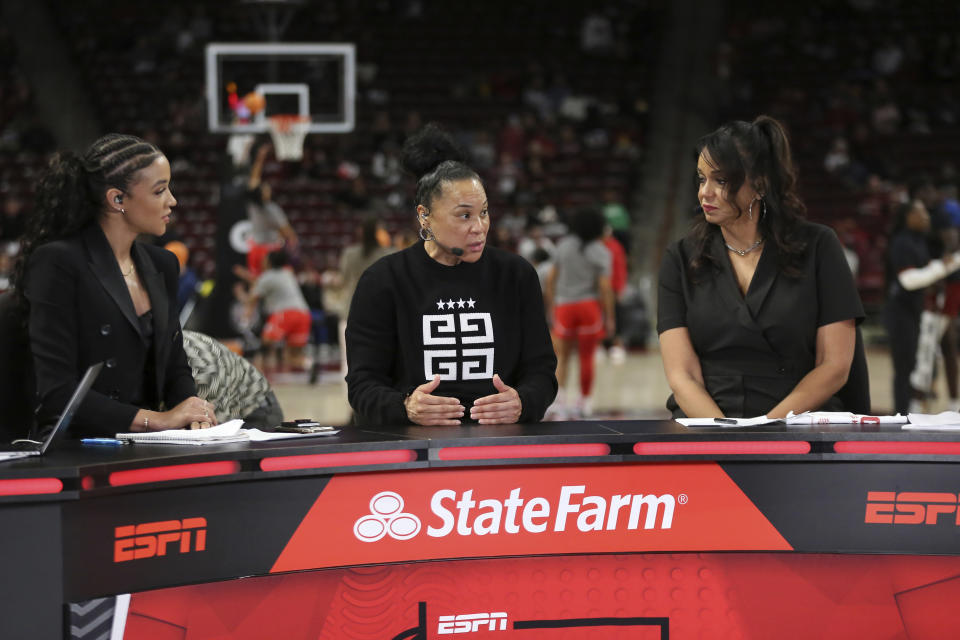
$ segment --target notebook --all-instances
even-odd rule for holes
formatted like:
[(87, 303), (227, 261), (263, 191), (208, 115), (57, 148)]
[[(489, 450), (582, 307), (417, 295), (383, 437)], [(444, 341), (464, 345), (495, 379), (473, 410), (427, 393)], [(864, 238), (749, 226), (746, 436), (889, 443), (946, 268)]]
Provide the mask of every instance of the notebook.
[(43, 441), (32, 448), (6, 449), (6, 447), (0, 447), (0, 461), (10, 460), (43, 455), (51, 447), (55, 440), (59, 440), (69, 427), (78, 408), (90, 389), (103, 366), (102, 362), (90, 366), (85, 373), (62, 412), (59, 419)]
[(283, 439), (291, 439), (331, 435), (337, 434), (340, 430), (333, 430), (316, 433), (265, 432), (257, 429), (243, 429), (244, 420), (234, 419), (206, 429), (194, 430), (175, 429), (151, 432), (120, 433), (116, 434), (116, 438), (123, 441), (137, 443), (202, 445), (249, 441), (256, 442)]
[(122, 441), (137, 443), (154, 444), (184, 444), (195, 445), (220, 444), (233, 442), (248, 441), (250, 437), (242, 430), (243, 420), (232, 420), (206, 429), (191, 430), (177, 429), (147, 432), (116, 433), (116, 438)]

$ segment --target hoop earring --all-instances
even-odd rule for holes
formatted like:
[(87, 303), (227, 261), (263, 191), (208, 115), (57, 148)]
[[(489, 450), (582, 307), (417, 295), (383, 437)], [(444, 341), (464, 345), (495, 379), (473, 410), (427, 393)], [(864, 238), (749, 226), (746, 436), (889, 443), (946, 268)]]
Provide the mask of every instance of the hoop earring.
[(750, 203), (748, 210), (748, 219), (752, 221), (753, 219), (752, 209), (754, 202), (759, 200), (762, 206), (761, 210), (759, 214), (760, 220), (765, 215), (766, 211), (766, 205), (764, 199), (760, 197), (753, 199)]
[(126, 215), (125, 209), (121, 207), (119, 210), (119, 211), (122, 215)]
[(430, 241), (434, 239), (433, 235), (429, 228), (421, 226), (419, 230), (418, 234), (421, 240), (425, 242)]

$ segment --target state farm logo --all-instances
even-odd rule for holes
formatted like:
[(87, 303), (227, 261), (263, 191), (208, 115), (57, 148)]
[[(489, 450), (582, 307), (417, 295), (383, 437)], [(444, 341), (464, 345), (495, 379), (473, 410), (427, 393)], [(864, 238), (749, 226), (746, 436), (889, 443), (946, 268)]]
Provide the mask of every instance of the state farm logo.
[(202, 516), (180, 520), (170, 520), (115, 527), (114, 562), (117, 563), (166, 555), (171, 548), (182, 553), (205, 551), (207, 521)]
[[(912, 524), (935, 525), (939, 522), (949, 522), (960, 526), (960, 511), (958, 511), (958, 493), (926, 492), (871, 492), (867, 494), (865, 518), (864, 522), (874, 524)], [(957, 514), (955, 518), (940, 518), (941, 515), (950, 515)]]
[[(528, 533), (563, 532), (569, 527), (585, 533), (601, 531), (652, 529), (671, 529), (676, 505), (688, 503), (687, 494), (617, 494), (610, 496), (586, 495), (586, 485), (565, 486), (553, 500), (541, 496), (523, 497), (520, 488), (512, 489), (507, 497), (476, 500), (472, 489), (459, 493), (451, 489), (440, 489), (431, 496), (430, 508), (438, 526), (426, 526), (427, 536), (441, 538), (453, 534), (462, 536)], [(370, 514), (357, 519), (353, 528), (356, 538), (365, 542), (374, 542), (388, 535), (398, 540), (406, 540), (418, 535), (422, 522), (415, 514), (403, 513), (404, 499), (395, 492), (385, 491), (375, 495), (370, 502)]]
[(400, 495), (391, 491), (385, 491), (375, 495), (371, 500), (369, 506), (371, 514), (360, 518), (355, 522), (353, 530), (356, 537), (360, 540), (366, 542), (375, 542), (388, 535), (397, 540), (406, 540), (415, 536), (421, 529), (420, 519), (413, 514), (403, 513), (404, 501)]

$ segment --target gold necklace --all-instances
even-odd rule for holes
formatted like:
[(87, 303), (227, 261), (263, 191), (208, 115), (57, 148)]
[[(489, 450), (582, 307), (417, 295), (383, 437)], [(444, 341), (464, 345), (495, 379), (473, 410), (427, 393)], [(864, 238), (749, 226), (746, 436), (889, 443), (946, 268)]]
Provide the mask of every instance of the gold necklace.
[(130, 268), (128, 272), (123, 272), (123, 271), (121, 267), (121, 273), (124, 278), (126, 278), (130, 276), (134, 273), (135, 268), (135, 264), (131, 262)]

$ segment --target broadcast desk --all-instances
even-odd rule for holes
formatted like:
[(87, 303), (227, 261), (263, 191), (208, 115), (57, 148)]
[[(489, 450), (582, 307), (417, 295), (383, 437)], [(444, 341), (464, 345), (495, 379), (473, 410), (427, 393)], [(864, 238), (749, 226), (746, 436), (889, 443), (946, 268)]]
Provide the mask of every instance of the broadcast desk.
[(0, 590), (0, 638), (438, 638), (448, 635), (470, 638), (936, 638), (958, 637), (960, 586), (960, 434), (905, 432), (896, 427), (856, 426), (736, 428), (686, 428), (672, 421), (596, 421), (496, 427), (345, 429), (335, 436), (247, 445), (83, 447), (70, 441), (42, 459), (7, 462), (0, 465), (0, 534), (4, 576)]

